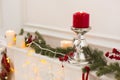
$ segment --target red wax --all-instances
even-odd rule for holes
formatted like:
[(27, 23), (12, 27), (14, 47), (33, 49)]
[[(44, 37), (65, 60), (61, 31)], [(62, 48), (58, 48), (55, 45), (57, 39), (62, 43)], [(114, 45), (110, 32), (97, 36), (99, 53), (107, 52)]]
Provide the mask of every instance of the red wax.
[(76, 28), (88, 28), (89, 26), (89, 14), (84, 12), (77, 12), (73, 14), (73, 27)]

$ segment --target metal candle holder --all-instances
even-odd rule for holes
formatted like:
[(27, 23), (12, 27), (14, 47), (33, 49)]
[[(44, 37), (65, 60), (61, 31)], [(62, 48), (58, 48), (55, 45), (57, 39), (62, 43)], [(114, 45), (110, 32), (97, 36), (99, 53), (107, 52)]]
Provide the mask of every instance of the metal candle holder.
[(77, 64), (79, 63), (82, 64), (82, 62), (86, 62), (85, 54), (83, 53), (83, 49), (82, 48), (86, 46), (87, 46), (86, 39), (85, 41), (84, 34), (86, 33), (92, 28), (88, 27), (90, 28), (75, 28), (73, 27), (71, 28), (73, 32), (74, 31), (77, 35), (77, 36), (78, 37), (74, 38), (74, 43), (73, 41), (76, 52), (75, 50), (74, 54), (74, 58), (73, 59), (74, 63), (78, 63)]

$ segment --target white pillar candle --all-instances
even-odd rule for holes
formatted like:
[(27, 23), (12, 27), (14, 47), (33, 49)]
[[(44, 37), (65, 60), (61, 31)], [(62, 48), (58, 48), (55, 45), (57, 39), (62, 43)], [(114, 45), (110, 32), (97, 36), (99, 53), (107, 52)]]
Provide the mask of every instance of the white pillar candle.
[(20, 48), (25, 48), (25, 40), (24, 36), (20, 35), (17, 35), (16, 38), (16, 46)]
[(61, 48), (64, 48), (73, 47), (73, 42), (68, 40), (62, 40), (60, 43)]
[(6, 37), (7, 45), (10, 46), (14, 45), (15, 43), (15, 32), (13, 30), (10, 30), (6, 31), (5, 35)]

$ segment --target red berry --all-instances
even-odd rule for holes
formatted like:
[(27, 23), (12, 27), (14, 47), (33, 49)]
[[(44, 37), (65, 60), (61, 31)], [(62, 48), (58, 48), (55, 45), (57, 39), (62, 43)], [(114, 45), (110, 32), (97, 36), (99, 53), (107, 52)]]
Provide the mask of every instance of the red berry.
[(113, 57), (115, 58), (113, 59), (118, 60), (118, 57), (116, 56)]
[(112, 55), (108, 57), (111, 59), (113, 59), (115, 57)]
[(31, 43), (32, 41), (32, 39), (28, 39), (28, 41), (26, 42)]
[(63, 57), (59, 57), (59, 60), (62, 61), (64, 60)]
[(113, 48), (112, 53), (119, 54), (119, 50), (118, 52), (116, 48)]
[(117, 55), (117, 60), (120, 60), (120, 57), (118, 56)]
[(118, 54), (120, 55), (120, 51)]
[(2, 70), (2, 72), (0, 74), (1, 79), (4, 80), (7, 75), (7, 72), (4, 70)]
[(106, 52), (105, 55), (107, 58), (109, 56), (109, 52)]
[(120, 60), (120, 56), (115, 56), (116, 61), (117, 60)]
[(87, 66), (85, 66), (86, 71), (90, 71), (90, 68)]
[(64, 61), (67, 61), (68, 60), (68, 56), (66, 54), (64, 57)]
[(69, 54), (70, 57), (73, 57), (74, 55), (73, 51), (72, 53), (71, 51)]

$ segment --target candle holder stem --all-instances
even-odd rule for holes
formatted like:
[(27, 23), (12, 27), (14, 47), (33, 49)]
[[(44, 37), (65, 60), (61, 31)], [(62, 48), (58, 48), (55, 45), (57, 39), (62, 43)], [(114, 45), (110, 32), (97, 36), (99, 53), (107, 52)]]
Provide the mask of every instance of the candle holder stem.
[(83, 49), (82, 48), (86, 46), (87, 46), (86, 39), (85, 41), (84, 34), (88, 32), (91, 28), (72, 28), (74, 27), (70, 28), (78, 35), (76, 36), (78, 37), (74, 38), (74, 46), (76, 51), (74, 53), (74, 58), (73, 59), (74, 63), (80, 64), (78, 63), (82, 64), (82, 62), (86, 62), (86, 57), (84, 53), (83, 54)]

